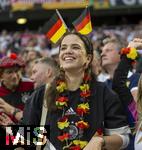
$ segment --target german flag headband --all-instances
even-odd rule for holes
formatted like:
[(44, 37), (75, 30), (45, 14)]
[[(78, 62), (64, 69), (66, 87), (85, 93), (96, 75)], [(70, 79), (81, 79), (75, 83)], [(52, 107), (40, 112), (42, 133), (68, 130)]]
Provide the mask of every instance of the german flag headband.
[(73, 23), (74, 26), (77, 32), (79, 32), (81, 34), (86, 35), (90, 33), (91, 31), (92, 33), (92, 29), (91, 18), (90, 13), (88, 7), (82, 12), (82, 13)]
[[(56, 10), (56, 12), (49, 20), (44, 26), (43, 28), (43, 32), (44, 32), (47, 38), (55, 44), (56, 44), (67, 31), (68, 30), (69, 30), (66, 25), (58, 10)], [(90, 13), (88, 7), (82, 12), (82, 13), (73, 23), (74, 26), (76, 31), (80, 33), (81, 34), (85, 35), (89, 34), (92, 30), (91, 19)]]

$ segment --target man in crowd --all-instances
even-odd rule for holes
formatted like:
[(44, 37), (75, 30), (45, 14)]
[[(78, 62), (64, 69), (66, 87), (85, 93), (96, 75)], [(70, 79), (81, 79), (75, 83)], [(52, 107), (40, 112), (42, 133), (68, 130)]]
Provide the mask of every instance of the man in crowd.
[[(122, 45), (124, 45), (122, 41), (121, 43), (121, 40), (115, 37), (111, 37), (104, 40), (104, 45), (102, 49), (101, 56), (102, 66), (107, 73), (108, 73), (109, 77), (108, 81), (107, 79), (106, 81), (107, 85), (111, 88), (112, 88), (112, 81), (115, 70), (117, 67), (120, 61), (120, 53), (119, 55), (120, 50), (125, 46)], [(137, 90), (137, 86), (139, 78), (140, 75), (132, 72), (131, 70), (128, 75), (128, 79), (127, 84), (135, 100), (136, 100)]]
[[(106, 84), (111, 88), (112, 88), (112, 83), (114, 74), (117, 67), (120, 61), (120, 50), (124, 47), (123, 44), (120, 39), (119, 39), (115, 37), (111, 37), (104, 40), (104, 47), (102, 48), (101, 59), (102, 66), (107, 73), (108, 73), (109, 77), (110, 78), (106, 80)], [(126, 83), (130, 90), (133, 96), (133, 100), (134, 99), (129, 105), (126, 105), (126, 102), (122, 101), (122, 103), (124, 106), (125, 111), (128, 119), (128, 122), (131, 128), (133, 128), (135, 127), (135, 123), (137, 119), (137, 116), (135, 115), (137, 111), (136, 106), (136, 102), (135, 104), (137, 93), (137, 88), (138, 82), (140, 75), (136, 73), (133, 73), (130, 69), (127, 79), (127, 83)], [(134, 139), (135, 138), (131, 137), (131, 141), (129, 147), (128, 145), (128, 150), (132, 150), (134, 149), (134, 145), (133, 143)], [(121, 101), (121, 96), (120, 99)]]
[[(59, 67), (56, 61), (55, 61), (51, 58), (46, 57), (44, 58), (38, 59), (36, 60), (32, 70), (32, 74), (31, 78), (34, 83), (34, 86), (35, 90), (29, 99), (27, 100), (23, 114), (23, 119), (21, 120), (21, 124), (24, 125), (31, 125), (31, 123), (29, 119), (30, 117), (32, 108), (34, 104), (34, 93), (36, 93), (36, 89), (40, 88), (44, 88), (42, 87), (45, 86), (46, 82), (47, 83), (53, 82), (52, 81), (57, 74), (58, 76), (59, 71)], [(37, 112), (37, 114), (41, 114), (35, 109), (33, 110)], [(22, 130), (20, 130), (20, 133), (22, 137)], [(32, 145), (31, 146), (32, 148)]]
[[(27, 125), (30, 124), (30, 123), (27, 116), (28, 116), (29, 113), (31, 109), (34, 104), (34, 102), (32, 98), (34, 95), (34, 94), (36, 91), (36, 89), (41, 87), (41, 86), (52, 82), (53, 79), (58, 75), (59, 71), (59, 67), (56, 61), (51, 58), (46, 57), (44, 58), (38, 59), (35, 61), (35, 65), (33, 67), (32, 74), (31, 78), (34, 83), (35, 92), (33, 93), (28, 101), (27, 101), (24, 112), (23, 117), (22, 123)], [(34, 111), (36, 111), (35, 109)]]
[(33, 91), (33, 82), (30, 80), (22, 77), (22, 70), (24, 66), (25, 68), (25, 64), (23, 60), (15, 54), (14, 53), (9, 56), (7, 56), (1, 59), (0, 62), (0, 76), (1, 80), (0, 91), (0, 106), (1, 112), (3, 112), (10, 116), (11, 119), (15, 122), (17, 122), (17, 120), (15, 116), (17, 112), (24, 109), (24, 107), (25, 103), (30, 95)]
[[(59, 70), (57, 63), (52, 59), (47, 57), (43, 58), (41, 58), (36, 60), (33, 67), (32, 72), (31, 80), (33, 81), (34, 85), (34, 89), (35, 89), (47, 83), (50, 83), (55, 76), (56, 75), (58, 74)], [(28, 121), (28, 116), (30, 113), (30, 108), (32, 107), (31, 101), (30, 103), (31, 98), (29, 97), (28, 101), (27, 101), (25, 106), (24, 117), (25, 115), (23, 122)], [(15, 108), (14, 107), (3, 101), (3, 106), (2, 103), (1, 105), (2, 101), (1, 99), (0, 107), (4, 107), (3, 108), (7, 115), (8, 113), (9, 112), (13, 112), (11, 111)], [(6, 124), (11, 123), (11, 119), (10, 121), (5, 115), (1, 116), (0, 117), (0, 124), (4, 125), (8, 125)], [(20, 111), (15, 113), (15, 117), (19, 120), (23, 117), (23, 111)]]
[(38, 59), (36, 60), (32, 70), (31, 80), (34, 82), (34, 87), (35, 89), (40, 86), (45, 84), (46, 83), (52, 82), (50, 81), (53, 80), (53, 79), (58, 72), (59, 70), (57, 63), (51, 58), (46, 57), (44, 58)]

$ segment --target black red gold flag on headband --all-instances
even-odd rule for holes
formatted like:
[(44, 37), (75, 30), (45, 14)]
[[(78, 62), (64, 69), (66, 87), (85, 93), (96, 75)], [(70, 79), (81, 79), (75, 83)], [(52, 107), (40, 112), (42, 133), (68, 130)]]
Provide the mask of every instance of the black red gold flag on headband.
[(56, 13), (55, 13), (45, 25), (44, 24), (43, 30), (46, 35), (47, 38), (54, 43), (57, 43), (59, 40), (64, 34), (65, 32), (66, 34), (67, 29), (61, 17)]
[(86, 8), (82, 13), (73, 23), (74, 26), (77, 32), (78, 32), (85, 35), (90, 33), (92, 30), (91, 18), (90, 13), (88, 8)]

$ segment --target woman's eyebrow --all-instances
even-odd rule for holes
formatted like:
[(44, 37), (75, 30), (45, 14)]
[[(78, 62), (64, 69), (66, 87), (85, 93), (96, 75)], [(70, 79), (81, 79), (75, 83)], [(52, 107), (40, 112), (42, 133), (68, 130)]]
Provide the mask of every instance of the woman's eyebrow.
[(62, 44), (61, 47), (66, 46), (68, 45), (66, 44)]
[[(74, 44), (69, 45), (71, 46), (75, 46), (82, 47), (78, 44), (74, 43)], [(60, 46), (62, 47), (67, 47), (68, 45), (67, 44), (63, 44), (63, 45)]]
[(79, 46), (80, 48), (80, 45), (78, 44), (72, 44), (72, 46)]

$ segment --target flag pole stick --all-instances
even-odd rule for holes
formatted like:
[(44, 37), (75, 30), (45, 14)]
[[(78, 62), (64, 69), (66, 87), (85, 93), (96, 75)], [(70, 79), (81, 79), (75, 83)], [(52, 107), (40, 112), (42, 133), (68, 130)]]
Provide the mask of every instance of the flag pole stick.
[(57, 13), (60, 19), (61, 19), (65, 26), (68, 31), (70, 31), (63, 19), (61, 15), (58, 10), (59, 9), (56, 9), (56, 13)]

